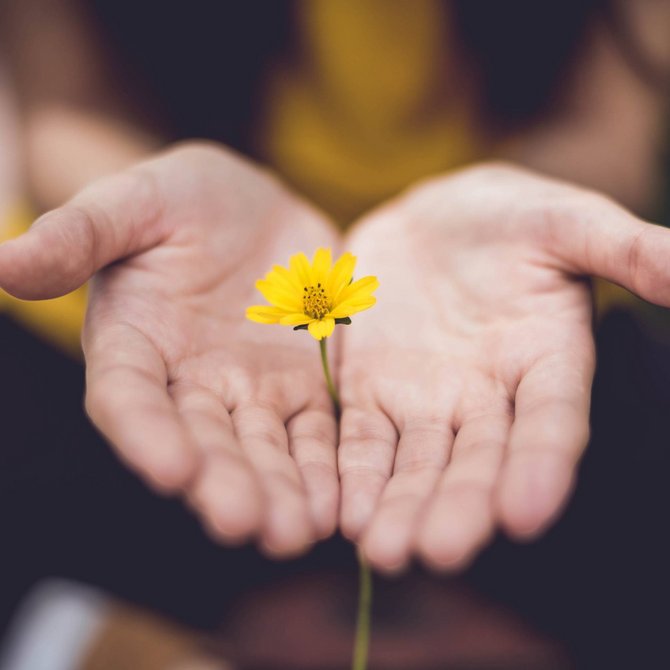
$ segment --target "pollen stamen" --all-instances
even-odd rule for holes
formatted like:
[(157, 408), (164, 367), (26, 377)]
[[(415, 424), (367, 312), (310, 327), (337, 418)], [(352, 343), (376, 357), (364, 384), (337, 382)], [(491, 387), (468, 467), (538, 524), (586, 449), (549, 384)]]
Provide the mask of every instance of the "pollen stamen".
[(303, 301), (303, 305), (304, 313), (312, 318), (319, 319), (323, 318), (331, 309), (331, 303), (320, 283), (315, 286), (309, 286), (304, 288)]

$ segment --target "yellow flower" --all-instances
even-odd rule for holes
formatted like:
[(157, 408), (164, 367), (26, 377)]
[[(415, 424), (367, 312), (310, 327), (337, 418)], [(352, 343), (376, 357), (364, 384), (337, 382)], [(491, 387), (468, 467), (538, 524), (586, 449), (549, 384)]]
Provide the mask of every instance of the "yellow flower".
[(288, 269), (276, 264), (264, 279), (256, 281), (256, 287), (271, 305), (265, 306), (254, 306), (247, 308), (246, 318), (259, 323), (288, 325), (300, 330), (306, 328), (315, 339), (321, 340), (331, 335), (337, 323), (350, 324), (350, 315), (372, 307), (376, 301), (372, 294), (380, 284), (376, 277), (368, 276), (353, 282), (353, 275), (356, 259), (350, 252), (344, 253), (333, 266), (330, 249), (318, 248), (311, 263), (303, 252), (291, 257)]

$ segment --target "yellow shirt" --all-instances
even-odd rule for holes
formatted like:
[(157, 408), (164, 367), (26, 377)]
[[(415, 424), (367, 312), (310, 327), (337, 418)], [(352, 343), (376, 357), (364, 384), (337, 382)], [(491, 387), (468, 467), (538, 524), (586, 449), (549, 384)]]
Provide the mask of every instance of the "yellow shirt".
[(275, 67), (267, 88), (264, 107), (266, 111), (259, 132), (261, 154), (285, 179), (344, 226), (375, 205), (389, 198), (420, 178), (454, 168), (477, 158), (485, 153), (468, 121), (468, 105), (452, 84), (458, 77), (451, 62), (448, 46), (450, 39), (444, 2), (435, 0), (303, 0), (298, 4), (296, 58)]

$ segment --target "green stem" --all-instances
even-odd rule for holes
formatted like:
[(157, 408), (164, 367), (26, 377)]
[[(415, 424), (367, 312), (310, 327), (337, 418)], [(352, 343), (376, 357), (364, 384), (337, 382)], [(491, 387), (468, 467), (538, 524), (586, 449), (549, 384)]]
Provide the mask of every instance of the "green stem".
[(327, 341), (325, 337), (319, 341), (323, 369), (329, 393), (335, 407), (337, 415), (339, 416), (341, 408), (339, 397), (330, 372), (327, 353)]
[(366, 670), (367, 666), (368, 655), (370, 639), (372, 594), (372, 577), (370, 568), (364, 559), (360, 551), (358, 551), (359, 571), (359, 596), (357, 622), (352, 666), (352, 670)]
[[(367, 666), (369, 645), (370, 641), (372, 593), (372, 576), (370, 568), (360, 552), (357, 552), (359, 565), (359, 596), (356, 629), (352, 665), (352, 670), (366, 670)], [(326, 337), (319, 341), (323, 368), (328, 390), (338, 417), (339, 417), (341, 408), (339, 396), (331, 375), (328, 361)]]

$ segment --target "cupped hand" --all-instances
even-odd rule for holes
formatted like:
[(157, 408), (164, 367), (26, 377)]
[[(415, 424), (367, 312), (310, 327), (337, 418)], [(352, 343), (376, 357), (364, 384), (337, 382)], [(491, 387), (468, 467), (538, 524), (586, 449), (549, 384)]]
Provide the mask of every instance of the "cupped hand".
[(336, 425), (311, 337), (282, 328), (263, 328), (244, 320), (245, 308), (258, 300), (253, 283), (275, 263), (284, 261), (294, 252), (333, 244), (336, 234), (322, 216), (289, 193), (278, 181), (230, 152), (213, 146), (194, 144), (178, 148), (120, 174), (92, 184), (63, 207), (45, 214), (25, 236), (0, 246), (0, 285), (18, 297), (32, 299), (56, 297), (77, 288), (95, 274), (83, 338), (87, 369), (87, 409), (95, 424), (131, 466), (158, 489), (182, 492), (215, 536), (233, 543), (255, 537), (274, 556), (300, 552), (313, 541), (332, 532), (336, 522), (338, 487), (335, 457)]
[(376, 309), (345, 330), (341, 350), (341, 394), (343, 405), (339, 459), (342, 499), (341, 524), (345, 534), (358, 540), (372, 565), (390, 571), (402, 568), (414, 553), (433, 567), (446, 569), (464, 566), (501, 526), (517, 538), (531, 538), (555, 520), (573, 485), (578, 463), (588, 439), (590, 390), (594, 369), (591, 293), (586, 275), (598, 275), (624, 286), (646, 299), (670, 307), (670, 231), (645, 223), (602, 196), (503, 165), (485, 165), (424, 183), (367, 217), (353, 230), (348, 247), (360, 256), (362, 272), (374, 272), (381, 281)]

